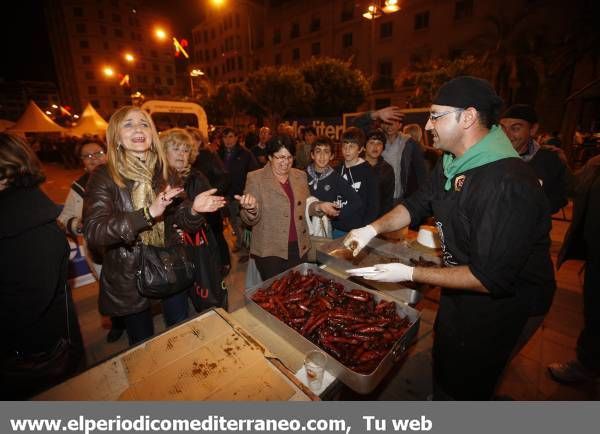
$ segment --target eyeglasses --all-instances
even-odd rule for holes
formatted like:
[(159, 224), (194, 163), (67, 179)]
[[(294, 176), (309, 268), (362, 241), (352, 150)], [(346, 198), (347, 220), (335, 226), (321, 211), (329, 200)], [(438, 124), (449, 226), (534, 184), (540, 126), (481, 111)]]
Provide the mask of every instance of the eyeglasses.
[(289, 156), (285, 155), (273, 155), (273, 159), (274, 158), (278, 161), (292, 161), (294, 158), (294, 156), (290, 155)]
[(171, 145), (169, 148), (174, 151), (177, 152), (181, 151), (186, 152), (186, 153), (191, 151), (191, 147), (189, 145), (181, 144), (174, 144), (176, 145)]
[(105, 154), (105, 152), (103, 151), (98, 151), (93, 153), (81, 155), (81, 159), (84, 160), (101, 159)]
[(429, 120), (433, 123), (437, 121), (440, 118), (449, 114), (458, 112), (462, 112), (464, 109), (459, 108), (457, 109), (456, 109), (440, 113), (430, 113)]

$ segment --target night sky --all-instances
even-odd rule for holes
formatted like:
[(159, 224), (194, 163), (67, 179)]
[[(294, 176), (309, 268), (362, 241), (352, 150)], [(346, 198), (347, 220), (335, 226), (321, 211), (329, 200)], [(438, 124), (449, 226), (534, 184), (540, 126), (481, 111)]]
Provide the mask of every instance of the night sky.
[[(2, 56), (0, 71), (0, 79), (9, 80), (36, 80), (56, 82), (52, 53), (46, 27), (42, 4), (42, 0), (19, 0), (15, 2), (4, 2), (3, 7), (3, 24), (0, 28), (0, 52)], [(143, 4), (154, 11), (170, 20), (179, 38), (184, 37), (190, 38), (192, 28), (201, 19), (200, 1), (194, 0), (143, 0)]]
[(55, 75), (51, 49), (46, 33), (46, 27), (41, 0), (19, 0), (15, 2), (7, 2), (2, 5), (3, 11), (3, 22), (0, 28), (0, 48), (2, 55), (2, 59), (0, 71), (0, 78), (7, 80), (46, 80), (55, 81)]

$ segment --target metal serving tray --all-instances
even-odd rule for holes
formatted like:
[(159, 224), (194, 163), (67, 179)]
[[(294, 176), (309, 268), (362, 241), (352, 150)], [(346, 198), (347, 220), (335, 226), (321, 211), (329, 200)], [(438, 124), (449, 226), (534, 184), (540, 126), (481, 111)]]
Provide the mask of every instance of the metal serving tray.
[(393, 242), (387, 241), (374, 237), (355, 259), (351, 255), (351, 251), (343, 245), (343, 236), (321, 245), (317, 250), (317, 261), (322, 264), (325, 264), (342, 271), (350, 268), (365, 267), (374, 265), (378, 263), (393, 262), (399, 262), (408, 265), (414, 265), (410, 260), (418, 260), (421, 258), (431, 262), (436, 265), (441, 265), (440, 253), (439, 249), (432, 249), (422, 246), (414, 240), (410, 241), (404, 240)]
[(403, 336), (396, 341), (389, 353), (385, 356), (377, 367), (372, 373), (367, 375), (358, 373), (348, 368), (329, 354), (326, 370), (356, 392), (364, 394), (369, 393), (376, 387), (397, 361), (401, 359), (417, 334), (420, 323), (420, 313), (405, 303), (401, 302), (397, 299), (377, 291), (368, 289), (362, 286), (334, 275), (321, 269), (317, 265), (305, 263), (297, 266), (259, 284), (245, 290), (245, 297), (248, 310), (259, 320), (285, 338), (294, 347), (303, 353), (317, 349), (323, 350), (254, 302), (251, 298), (255, 292), (262, 288), (269, 286), (273, 281), (294, 270), (298, 271), (305, 276), (309, 271), (342, 284), (346, 291), (357, 289), (371, 293), (377, 302), (381, 300), (395, 302), (398, 315), (402, 317), (408, 316), (410, 323), (409, 327)]
[(428, 289), (421, 285), (407, 282), (401, 283), (386, 283), (369, 280), (360, 277), (350, 276), (344, 271), (348, 269), (372, 266), (379, 263), (399, 262), (408, 265), (413, 265), (411, 259), (416, 261), (422, 259), (430, 262), (437, 266), (441, 265), (440, 251), (422, 246), (414, 240), (403, 240), (391, 242), (376, 238), (371, 241), (356, 258), (352, 257), (352, 252), (343, 245), (343, 237), (325, 243), (319, 247), (316, 254), (317, 262), (332, 268), (350, 280), (362, 286), (384, 292), (388, 295), (405, 302), (412, 306), (416, 305), (423, 297), (423, 291)]

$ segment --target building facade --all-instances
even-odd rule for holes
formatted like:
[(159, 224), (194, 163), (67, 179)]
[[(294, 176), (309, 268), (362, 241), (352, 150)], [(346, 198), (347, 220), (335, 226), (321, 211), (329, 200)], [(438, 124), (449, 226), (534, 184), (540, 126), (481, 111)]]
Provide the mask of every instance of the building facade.
[(192, 57), (195, 67), (202, 70), (204, 74), (203, 79), (207, 79), (214, 83), (230, 83), (243, 82), (247, 73), (255, 70), (262, 66), (261, 54), (265, 46), (265, 40), (266, 20), (269, 9), (265, 2), (249, 0), (235, 2), (235, 7), (213, 7), (208, 1), (205, 8), (205, 19), (192, 29)]
[(207, 6), (207, 18), (194, 29), (193, 45), (194, 61), (214, 82), (242, 82), (245, 74), (265, 65), (297, 65), (314, 56), (327, 56), (349, 61), (372, 80), (372, 91), (369, 106), (400, 105), (409, 90), (394, 81), (399, 71), (408, 65), (442, 55), (459, 55), (467, 43), (484, 30), (486, 16), (492, 13), (497, 2), (466, 0), (405, 0), (400, 2), (402, 10), (392, 13), (382, 13), (372, 20), (363, 17), (372, 1), (362, 0), (288, 0), (268, 6), (268, 2), (241, 2), (233, 8), (215, 9)]
[(160, 21), (145, 10), (141, 0), (44, 0), (44, 8), (62, 103), (73, 107), (77, 113), (89, 102), (106, 118), (122, 105), (131, 104), (131, 94), (139, 90), (147, 99), (157, 97), (164, 98), (175, 94), (175, 70), (172, 45), (169, 38), (161, 43), (153, 35), (153, 26)]
[[(194, 60), (212, 82), (241, 82), (249, 72), (266, 65), (298, 65), (314, 56), (328, 56), (348, 61), (371, 79), (371, 93), (363, 108), (377, 108), (393, 104), (402, 107), (410, 106), (416, 85), (409, 79), (402, 79), (402, 73), (412, 68), (427, 67), (436, 59), (460, 59), (469, 54), (485, 55), (487, 73), (506, 102), (539, 102), (543, 86), (552, 86), (544, 75), (549, 68), (548, 51), (542, 55), (543, 49), (551, 43), (560, 43), (580, 6), (567, 7), (561, 0), (507, 0), (500, 2), (493, 0), (400, 0), (401, 9), (397, 12), (379, 14), (374, 20), (363, 17), (370, 4), (384, 5), (384, 0), (272, 0), (268, 2), (244, 0), (217, 10), (208, 5), (206, 19), (194, 29), (193, 48)], [(552, 108), (544, 104), (540, 109), (548, 112), (549, 123), (555, 124), (560, 121), (562, 105)], [(594, 0), (574, 0), (576, 4), (594, 3)], [(565, 86), (577, 89), (578, 85), (569, 83)]]

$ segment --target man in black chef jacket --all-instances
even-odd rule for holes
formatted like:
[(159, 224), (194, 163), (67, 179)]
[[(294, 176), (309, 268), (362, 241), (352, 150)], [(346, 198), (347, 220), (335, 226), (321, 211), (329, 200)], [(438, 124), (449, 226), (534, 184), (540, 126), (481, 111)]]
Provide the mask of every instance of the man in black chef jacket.
[(351, 231), (343, 242), (356, 255), (375, 235), (396, 230), (430, 216), (435, 218), (441, 240), (444, 268), (413, 267), (398, 263), (375, 265), (376, 272), (363, 275), (369, 279), (386, 282), (413, 281), (443, 287), (434, 330), (433, 359), (434, 399), (483, 400), (492, 398), (496, 384), (529, 317), (547, 313), (556, 287), (549, 251), (551, 222), (547, 201), (534, 173), (518, 156), (507, 137), (497, 123), (501, 100), (486, 80), (465, 76), (453, 79), (443, 85), (434, 99), (426, 129), (432, 132), (435, 147), (445, 151), (427, 183), (391, 211), (370, 225)]

